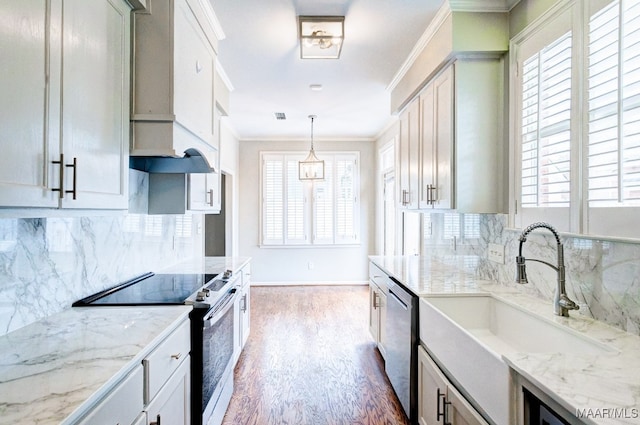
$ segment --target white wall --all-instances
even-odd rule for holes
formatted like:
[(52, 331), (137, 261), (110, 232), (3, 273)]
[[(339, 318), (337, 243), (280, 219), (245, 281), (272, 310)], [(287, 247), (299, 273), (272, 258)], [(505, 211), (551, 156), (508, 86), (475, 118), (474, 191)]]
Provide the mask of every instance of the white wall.
[[(365, 283), (368, 279), (368, 255), (374, 253), (375, 217), (375, 143), (366, 141), (350, 142), (314, 142), (316, 152), (329, 151), (360, 151), (360, 179), (361, 185), (360, 198), (361, 210), (360, 225), (361, 243), (357, 247), (320, 248), (305, 247), (299, 248), (290, 248), (260, 247), (260, 151), (308, 151), (309, 144), (298, 141), (275, 142), (271, 141), (240, 141), (239, 182), (239, 218), (241, 225), (239, 236), (239, 255), (252, 257), (252, 283), (279, 284), (330, 283)], [(309, 269), (309, 262), (313, 262), (313, 269)]]
[(226, 211), (227, 222), (226, 225), (226, 256), (238, 256), (239, 248), (238, 236), (239, 234), (239, 195), (238, 175), (239, 165), (239, 146), (238, 141), (235, 135), (228, 125), (227, 118), (221, 118), (220, 133), (220, 164), (221, 170), (226, 176), (226, 194), (227, 198)]

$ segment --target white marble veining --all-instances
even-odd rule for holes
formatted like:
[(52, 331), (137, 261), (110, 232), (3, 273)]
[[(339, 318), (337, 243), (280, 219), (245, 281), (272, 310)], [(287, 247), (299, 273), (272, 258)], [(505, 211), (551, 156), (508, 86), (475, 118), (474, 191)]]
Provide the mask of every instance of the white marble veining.
[(146, 272), (155, 271), (186, 259), (202, 256), (202, 235), (196, 231), (202, 224), (202, 215), (149, 215), (129, 214), (120, 216), (58, 218), (0, 219), (0, 335), (22, 327), (37, 320), (64, 310), (77, 300)]
[[(640, 336), (640, 244), (561, 236), (564, 247), (566, 270), (566, 287), (569, 297), (580, 304), (580, 310), (574, 313), (593, 318)], [(518, 252), (520, 231), (506, 228), (507, 216), (499, 214), (452, 214), (434, 213), (427, 215), (432, 227), (432, 234), (425, 238), (424, 255), (435, 258), (443, 258), (476, 256), (475, 268), (469, 260), (469, 269), (478, 279), (496, 282), (505, 286), (516, 287), (536, 297), (551, 300), (556, 284), (556, 271), (546, 266), (534, 263), (527, 263), (528, 285), (515, 284), (515, 258)], [(557, 262), (555, 238), (543, 230), (530, 233), (523, 250), (525, 257), (540, 259), (553, 263)], [(499, 264), (488, 261), (487, 254), (489, 242), (505, 246), (505, 264)], [(463, 223), (457, 229), (450, 227), (451, 222)], [(452, 249), (451, 238), (456, 237), (456, 250)]]
[(198, 273), (219, 274), (223, 273), (227, 270), (236, 271), (248, 264), (251, 259), (250, 257), (194, 257), (192, 259), (175, 264), (158, 271), (165, 273)]
[[(479, 293), (490, 293), (557, 324), (612, 348), (610, 351), (598, 353), (540, 353), (504, 352), (503, 357), (507, 364), (574, 414), (578, 411), (590, 409), (596, 414), (582, 419), (587, 423), (608, 425), (615, 424), (640, 424), (640, 356), (640, 337), (613, 327), (603, 322), (572, 312), (570, 318), (554, 316), (551, 300), (532, 295), (530, 289), (524, 285), (505, 285), (478, 277), (468, 266), (473, 263), (470, 255), (458, 256), (449, 254), (438, 258), (426, 256), (394, 257), (373, 256), (369, 257), (372, 262), (404, 284), (417, 295), (422, 296), (438, 294), (457, 295)], [(618, 418), (601, 417), (606, 408), (634, 417)]]
[(188, 314), (191, 308), (186, 306), (136, 308), (118, 307), (88, 308), (73, 308), (51, 316), (0, 337), (0, 424), (63, 424), (72, 423), (83, 415), (86, 406), (96, 402), (112, 388), (162, 340), (183, 321), (188, 319)]

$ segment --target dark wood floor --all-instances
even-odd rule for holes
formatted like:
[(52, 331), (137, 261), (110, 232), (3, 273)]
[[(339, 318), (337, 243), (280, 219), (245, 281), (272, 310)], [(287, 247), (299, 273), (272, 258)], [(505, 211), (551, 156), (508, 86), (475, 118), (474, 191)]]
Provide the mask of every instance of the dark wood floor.
[(274, 424), (307, 425), (385, 424), (402, 425), (408, 422), (384, 372), (382, 359), (368, 331), (368, 288), (364, 286), (314, 286), (310, 287), (251, 287), (251, 334), (235, 370), (235, 389), (223, 425), (259, 424)]

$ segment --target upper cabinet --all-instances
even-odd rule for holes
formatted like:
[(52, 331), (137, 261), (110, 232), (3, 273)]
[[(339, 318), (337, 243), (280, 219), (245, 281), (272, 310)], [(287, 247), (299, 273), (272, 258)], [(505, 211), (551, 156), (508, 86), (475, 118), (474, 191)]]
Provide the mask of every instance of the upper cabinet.
[[(506, 143), (503, 127), (504, 105), (504, 53), (507, 49), (508, 35), (506, 15), (497, 13), (456, 13), (449, 11), (437, 24), (430, 39), (405, 77), (398, 82), (392, 93), (392, 102), (400, 113), (400, 135), (397, 149), (398, 191), (397, 200), (401, 208), (427, 210), (453, 210), (463, 213), (498, 213), (506, 211)], [(495, 35), (477, 40), (465, 35), (470, 31), (469, 26), (483, 25), (493, 27)], [(470, 15), (478, 15), (473, 20)]]
[(208, 3), (197, 0), (149, 0), (147, 9), (134, 14), (135, 39), (134, 46), (133, 111), (132, 116), (133, 136), (131, 147), (131, 156), (165, 156), (182, 157), (186, 149), (193, 148), (201, 152), (211, 166), (216, 166), (219, 146), (214, 115), (215, 106), (214, 87), (216, 76), (216, 50), (219, 37), (214, 30), (216, 21)]
[(0, 51), (2, 55), (0, 87), (3, 95), (0, 99), (0, 142), (3, 152), (0, 162), (0, 198), (2, 207), (52, 207), (94, 209), (126, 209), (128, 202), (130, 25), (130, 5), (124, 1), (101, 0), (89, 3), (81, 0), (1, 2), (0, 11), (7, 23), (0, 41)]

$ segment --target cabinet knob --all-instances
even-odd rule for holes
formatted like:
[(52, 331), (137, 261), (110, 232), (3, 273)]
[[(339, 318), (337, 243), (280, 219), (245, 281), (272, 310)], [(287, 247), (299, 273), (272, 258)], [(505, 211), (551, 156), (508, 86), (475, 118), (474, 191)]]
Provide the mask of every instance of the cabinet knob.
[(161, 417), (159, 413), (156, 418), (156, 421), (150, 422), (149, 425), (161, 425)]
[(180, 359), (182, 355), (181, 353), (176, 353), (178, 354), (172, 354), (171, 357), (173, 359), (178, 360)]

